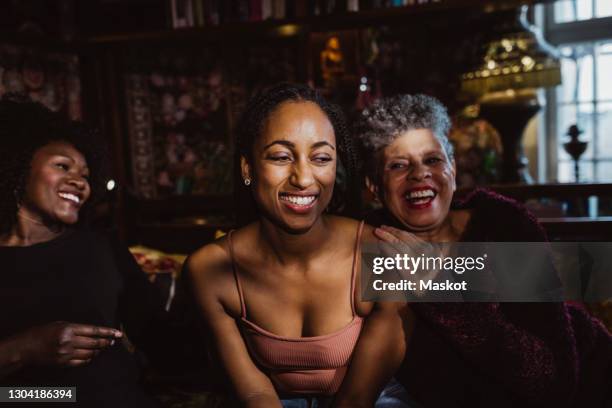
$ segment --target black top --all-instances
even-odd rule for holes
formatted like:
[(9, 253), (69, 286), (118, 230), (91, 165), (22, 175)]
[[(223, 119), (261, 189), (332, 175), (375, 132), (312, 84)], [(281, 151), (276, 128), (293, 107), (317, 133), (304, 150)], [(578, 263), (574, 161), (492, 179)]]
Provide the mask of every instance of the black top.
[[(149, 283), (126, 248), (119, 245), (107, 237), (87, 230), (68, 231), (57, 239), (27, 247), (0, 247), (0, 263), (2, 270), (0, 289), (0, 338), (4, 339), (35, 326), (57, 321), (112, 327), (126, 330), (130, 340), (136, 343), (142, 341), (150, 324), (163, 313), (162, 304), (156, 291)], [(103, 351), (87, 365), (73, 368), (53, 367), (27, 367), (0, 381), (1, 385), (66, 386), (76, 386), (78, 406), (94, 407), (151, 406), (151, 402), (138, 387), (138, 369), (133, 356), (119, 340), (115, 345)]]

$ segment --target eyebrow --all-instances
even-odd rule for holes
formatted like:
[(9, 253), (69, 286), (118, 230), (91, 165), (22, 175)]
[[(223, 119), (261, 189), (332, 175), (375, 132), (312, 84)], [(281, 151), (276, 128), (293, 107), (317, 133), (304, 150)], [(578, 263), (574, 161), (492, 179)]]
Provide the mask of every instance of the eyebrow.
[[(69, 155), (63, 153), (59, 153), (59, 152), (57, 153), (53, 153), (53, 156), (57, 156), (62, 157), (66, 159), (69, 159), (71, 162), (76, 163), (76, 159), (75, 161), (74, 158)], [(84, 167), (85, 170), (89, 171), (89, 166), (86, 164)]]
[[(284, 146), (288, 148), (295, 148), (295, 144), (292, 142), (285, 140), (276, 140), (266, 145), (265, 145), (263, 149), (266, 150), (274, 145), (278, 144)], [(334, 146), (328, 142), (324, 141), (313, 143), (312, 148), (316, 148), (324, 146), (327, 146), (334, 150), (336, 150)]]

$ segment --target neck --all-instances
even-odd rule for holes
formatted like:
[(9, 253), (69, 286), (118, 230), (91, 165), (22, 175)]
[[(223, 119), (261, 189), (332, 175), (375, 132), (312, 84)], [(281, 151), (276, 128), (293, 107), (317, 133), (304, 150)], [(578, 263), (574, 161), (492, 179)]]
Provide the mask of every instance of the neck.
[(385, 209), (387, 216), (387, 220), (390, 221), (391, 225), (397, 228), (407, 230), (423, 240), (430, 242), (454, 242), (459, 240), (463, 232), (464, 225), (459, 225), (460, 223), (453, 222), (454, 216), (452, 209), (443, 221), (439, 225), (423, 230), (416, 230), (408, 228), (407, 226), (403, 224), (396, 218), (395, 218), (391, 212)]
[(259, 233), (262, 238), (261, 242), (265, 245), (269, 247), (282, 264), (296, 263), (302, 263), (307, 262), (312, 255), (325, 247), (325, 243), (328, 238), (328, 221), (322, 215), (309, 230), (303, 233), (293, 234), (283, 230), (266, 219), (262, 219), (259, 225)]
[(458, 240), (459, 236), (457, 232), (453, 227), (450, 216), (447, 216), (443, 222), (439, 225), (427, 230), (421, 231), (413, 231), (414, 234), (420, 238), (428, 242), (453, 242)]
[(16, 223), (8, 234), (0, 240), (7, 246), (28, 246), (51, 240), (58, 237), (65, 231), (65, 227), (61, 224), (51, 223), (31, 213), (22, 207), (18, 210)]

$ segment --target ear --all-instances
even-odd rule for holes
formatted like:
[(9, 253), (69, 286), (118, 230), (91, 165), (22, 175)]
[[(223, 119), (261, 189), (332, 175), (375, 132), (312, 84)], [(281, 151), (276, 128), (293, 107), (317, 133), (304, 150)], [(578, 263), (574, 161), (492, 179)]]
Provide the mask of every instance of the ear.
[(241, 175), (243, 179), (243, 180), (248, 179), (252, 179), (252, 176), (250, 166), (247, 160), (244, 156), (240, 156)]
[(377, 184), (372, 181), (369, 176), (366, 176), (365, 179), (365, 183), (368, 190), (378, 199), (379, 197), (378, 192), (378, 188)]

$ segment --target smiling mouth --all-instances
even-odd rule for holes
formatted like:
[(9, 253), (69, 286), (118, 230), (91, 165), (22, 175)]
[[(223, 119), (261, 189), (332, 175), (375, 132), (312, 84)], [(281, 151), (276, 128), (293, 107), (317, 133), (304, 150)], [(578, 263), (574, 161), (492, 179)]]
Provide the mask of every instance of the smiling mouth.
[(77, 205), (80, 205), (81, 201), (80, 197), (74, 194), (70, 193), (59, 192), (58, 194), (61, 198), (69, 201)]
[(438, 193), (432, 189), (421, 189), (419, 190), (413, 190), (406, 193), (405, 198), (409, 205), (418, 207), (425, 206), (429, 204), (434, 200)]
[(313, 206), (314, 203), (318, 197), (318, 195), (298, 195), (287, 193), (279, 193), (279, 199), (289, 205), (290, 207), (298, 209), (307, 209)]

